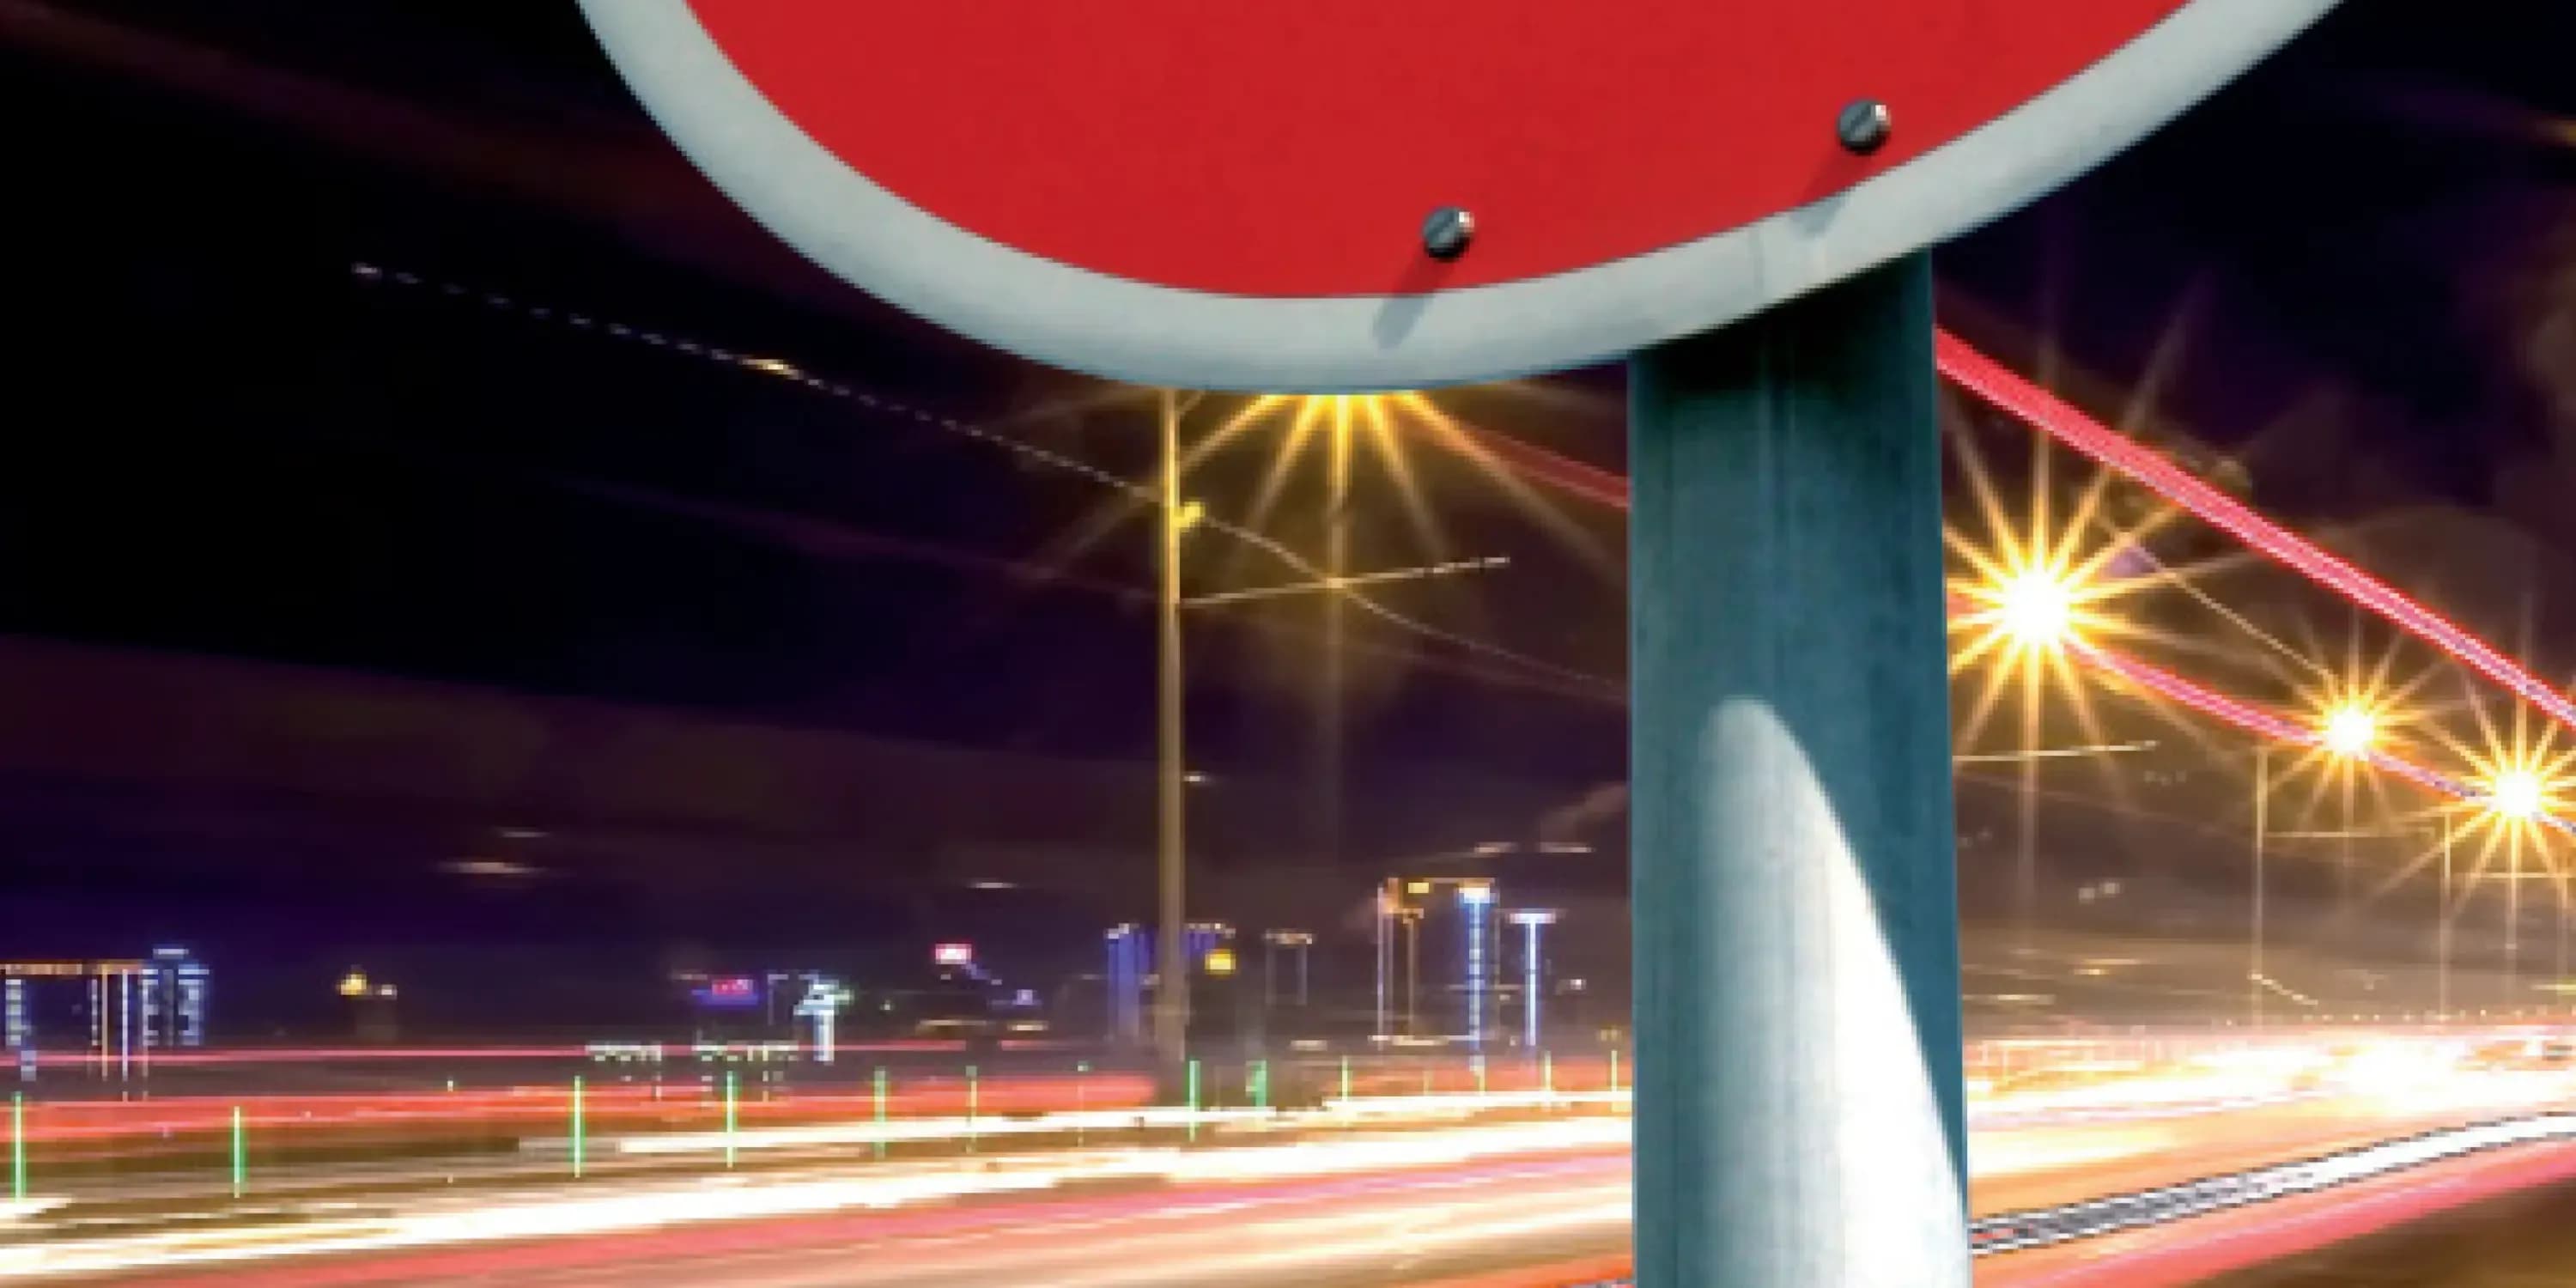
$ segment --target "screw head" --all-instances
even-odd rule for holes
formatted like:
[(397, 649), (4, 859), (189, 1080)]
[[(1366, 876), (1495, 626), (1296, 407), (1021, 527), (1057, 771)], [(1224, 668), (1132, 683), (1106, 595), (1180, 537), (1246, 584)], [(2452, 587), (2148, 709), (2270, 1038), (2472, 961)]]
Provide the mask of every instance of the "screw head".
[(1846, 105), (1839, 114), (1836, 129), (1839, 140), (1848, 151), (1858, 155), (1871, 155), (1884, 145), (1892, 133), (1892, 118), (1886, 105), (1878, 100), (1861, 99)]
[(1475, 221), (1469, 212), (1460, 207), (1444, 206), (1433, 211), (1424, 221), (1421, 231), (1422, 242), (1425, 252), (1433, 258), (1444, 262), (1457, 260), (1468, 248), (1475, 233)]

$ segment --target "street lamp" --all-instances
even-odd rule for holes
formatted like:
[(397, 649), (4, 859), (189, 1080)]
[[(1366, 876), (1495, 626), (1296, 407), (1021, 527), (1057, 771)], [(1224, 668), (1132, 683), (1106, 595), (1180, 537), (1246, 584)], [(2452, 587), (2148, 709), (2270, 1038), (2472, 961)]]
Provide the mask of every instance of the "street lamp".
[(2078, 597), (2075, 585), (2062, 569), (2037, 565), (2018, 570), (2002, 580), (1995, 600), (1999, 629), (2025, 648), (2050, 649), (2061, 647), (2074, 634)]
[[(2017, 674), (2023, 682), (2023, 751), (2033, 751), (2038, 734), (2037, 706), (2043, 673), (2062, 667), (2067, 650), (2076, 642), (2087, 615), (2082, 605), (2101, 590), (2087, 585), (2087, 569), (2079, 570), (2048, 542), (2034, 539), (2027, 548), (2007, 539), (1999, 556), (1985, 556), (1954, 542), (1981, 576), (1974, 582), (1953, 589), (1968, 611), (1954, 615), (1954, 624), (1978, 627), (1982, 636), (1954, 655), (1954, 670), (1992, 652), (2000, 662), (1967, 722), (1972, 739), (2006, 679)], [(2028, 951), (2038, 914), (2037, 839), (2037, 757), (2021, 760), (2017, 837), (2019, 902), (2016, 939), (2021, 950)]]
[(2361, 759), (2372, 749), (2378, 737), (2379, 719), (2370, 709), (2356, 703), (2347, 703), (2337, 707), (2329, 714), (2319, 735), (2320, 745), (2332, 755), (2347, 760)]
[[(2258, 1028), (2264, 1024), (2267, 842), (2269, 837), (2270, 745), (2257, 744), (2253, 785), (2252, 888), (2249, 943), (2249, 996), (2251, 1024)], [(2337, 763), (2347, 766), (2367, 763), (2381, 735), (2383, 721), (2378, 712), (2366, 703), (2349, 700), (2333, 704), (2314, 724), (2313, 743)], [(2349, 796), (2347, 792), (2345, 832), (2350, 832)], [(2349, 849), (2345, 860), (2348, 872)]]
[(1179, 434), (1180, 405), (1175, 390), (1163, 389), (1159, 398), (1160, 462), (1160, 541), (1157, 651), (1159, 944), (1160, 984), (1155, 997), (1155, 1040), (1159, 1072), (1165, 1090), (1180, 1087), (1187, 1064), (1186, 1045), (1190, 1008), (1185, 932), (1186, 905), (1184, 839), (1186, 781), (1183, 712), (1184, 689), (1181, 626), (1181, 538), (1195, 519), (1182, 503)]
[[(2548, 813), (2552, 795), (2551, 784), (2533, 764), (2519, 760), (2504, 764), (2488, 776), (2480, 804), (2492, 826), (2504, 833), (2509, 861), (2505, 945), (2507, 990), (2518, 985), (2519, 961), (2520, 895), (2524, 836)], [(2566, 974), (2567, 896), (2563, 886), (2560, 893), (2560, 975)]]
[(2525, 823), (2535, 820), (2542, 811), (2545, 798), (2545, 787), (2538, 775), (2530, 769), (2514, 768), (2499, 773), (2491, 782), (2485, 800), (2486, 807), (2500, 817), (2511, 822)]

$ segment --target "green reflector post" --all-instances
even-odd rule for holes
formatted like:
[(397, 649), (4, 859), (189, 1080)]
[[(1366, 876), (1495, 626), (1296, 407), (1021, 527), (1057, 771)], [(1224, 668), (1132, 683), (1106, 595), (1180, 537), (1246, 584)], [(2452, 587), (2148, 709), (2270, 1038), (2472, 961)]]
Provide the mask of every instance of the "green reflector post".
[(1252, 1064), (1249, 1090), (1253, 1108), (1257, 1110), (1268, 1109), (1269, 1098), (1268, 1061), (1256, 1061)]
[(1615, 1094), (1620, 1090), (1620, 1056), (1618, 1050), (1614, 1048), (1609, 1051), (1609, 1090)]
[(1186, 1091), (1186, 1128), (1188, 1140), (1193, 1143), (1197, 1140), (1199, 1132), (1200, 1083), (1201, 1065), (1199, 1060), (1193, 1058), (1187, 1062)]
[(965, 1076), (967, 1100), (967, 1148), (970, 1153), (977, 1151), (977, 1138), (979, 1099), (978, 1071), (976, 1066), (968, 1065), (965, 1069)]
[(24, 1122), (25, 1112), (24, 1093), (13, 1093), (11, 1119), (11, 1168), (13, 1201), (23, 1203), (28, 1197), (27, 1153)]
[(1552, 1105), (1555, 1093), (1555, 1084), (1553, 1072), (1552, 1052), (1542, 1050), (1541, 1055), (1543, 1093)]
[(234, 1106), (231, 1110), (230, 1123), (231, 1193), (236, 1200), (244, 1195), (246, 1187), (246, 1161), (244, 1116), (241, 1106)]
[(888, 1074), (884, 1067), (878, 1066), (873, 1070), (872, 1081), (874, 1119), (877, 1129), (874, 1145), (875, 1156), (880, 1160), (886, 1157), (888, 1147), (886, 1138)]
[(1346, 1102), (1350, 1099), (1352, 1086), (1350, 1058), (1346, 1055), (1340, 1058), (1340, 1069), (1339, 1084), (1340, 1098)]
[(576, 1179), (582, 1178), (584, 1170), (585, 1133), (584, 1128), (584, 1080), (577, 1075), (572, 1081), (570, 1105), (570, 1147), (572, 1176)]
[(723, 1110), (724, 1152), (725, 1166), (729, 1169), (735, 1167), (738, 1157), (737, 1130), (738, 1126), (738, 1076), (735, 1070), (727, 1070), (725, 1074)]

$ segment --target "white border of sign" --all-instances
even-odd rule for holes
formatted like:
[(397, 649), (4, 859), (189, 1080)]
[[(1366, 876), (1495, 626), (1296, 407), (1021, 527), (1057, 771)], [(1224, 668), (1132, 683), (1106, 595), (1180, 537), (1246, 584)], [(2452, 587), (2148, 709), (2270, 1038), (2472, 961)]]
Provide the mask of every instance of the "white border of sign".
[[(1260, 298), (1169, 288), (1084, 270), (1019, 251), (937, 219), (847, 167), (776, 110), (734, 66), (682, 0), (581, 0), (588, 19), (622, 73), (664, 130), (719, 187), (791, 247), (891, 304), (985, 343), (1045, 363), (1142, 384), (1225, 390), (1331, 392), (1418, 388), (1561, 370), (1614, 359), (1662, 341), (1723, 324), (1968, 230), (2043, 195), (2175, 116), (2319, 18), (2335, 0), (2196, 0), (2098, 64), (1972, 133), (1832, 197), (1727, 232), (1583, 270), (1429, 295)], [(1831, 146), (1833, 121), (1818, 121), (1819, 146)]]

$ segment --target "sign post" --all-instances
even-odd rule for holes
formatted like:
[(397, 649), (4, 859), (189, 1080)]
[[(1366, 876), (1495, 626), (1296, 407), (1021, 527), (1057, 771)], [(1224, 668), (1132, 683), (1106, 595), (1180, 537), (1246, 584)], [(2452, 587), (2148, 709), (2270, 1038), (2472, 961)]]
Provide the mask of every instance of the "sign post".
[(1647, 349), (1630, 363), (1634, 892), (1637, 1272), (1642, 1285), (1828, 1285), (1856, 1288), (1969, 1288), (1965, 1139), (1937, 432), (1928, 265), (1917, 254), (1728, 328)]
[(1966, 1288), (1968, 1278), (1958, 978), (1928, 248), (2049, 191), (2172, 117), (2327, 11), (2333, 0), (1602, 0), (1486, 0), (1472, 11), (1365, 0), (1238, 6), (1167, 0), (992, 6), (862, 0), (582, 0), (593, 29), (649, 111), (705, 174), (786, 243), (887, 301), (982, 342), (1052, 364), (1150, 386), (1302, 393), (1405, 389), (1567, 369), (1631, 357), (1637, 1257), (1643, 1288)]

